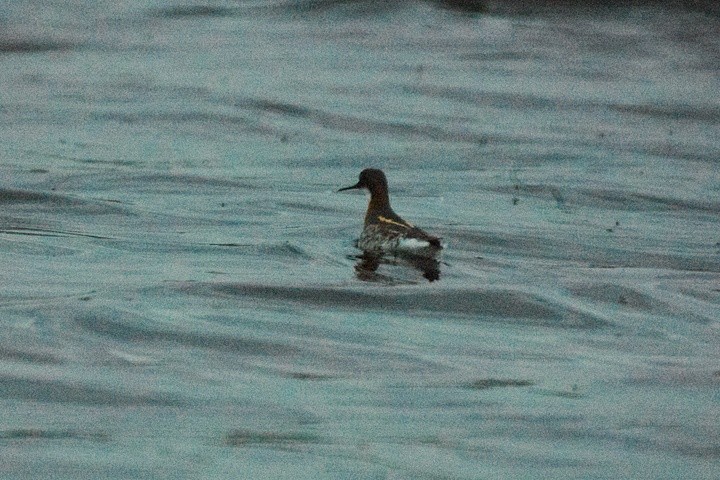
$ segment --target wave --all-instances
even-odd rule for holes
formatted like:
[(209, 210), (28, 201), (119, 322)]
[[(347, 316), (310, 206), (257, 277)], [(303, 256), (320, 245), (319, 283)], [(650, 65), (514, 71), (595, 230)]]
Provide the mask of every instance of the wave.
[(76, 213), (81, 214), (94, 215), (117, 214), (129, 215), (131, 213), (124, 207), (120, 206), (115, 202), (110, 201), (88, 200), (68, 195), (35, 191), (14, 189), (0, 188), (0, 205), (12, 206), (26, 204), (39, 204), (55, 210), (72, 210)]
[(363, 289), (332, 287), (308, 287), (230, 283), (211, 283), (195, 282), (176, 284), (174, 288), (182, 292), (206, 296), (222, 295), (239, 299), (250, 298), (268, 301), (289, 303), (306, 307), (336, 310), (355, 310), (378, 313), (428, 315), (444, 318), (460, 318), (472, 321), (503, 321), (512, 323), (551, 326), (563, 328), (601, 328), (608, 325), (607, 321), (556, 303), (550, 299), (537, 294), (508, 289), (442, 289), (434, 291), (378, 288), (374, 289)]
[(236, 355), (292, 356), (298, 352), (296, 347), (280, 343), (239, 337), (223, 334), (214, 334), (194, 332), (185, 332), (162, 328), (162, 323), (155, 323), (145, 317), (127, 312), (109, 310), (103, 314), (95, 312), (87, 312), (74, 318), (75, 324), (86, 331), (106, 338), (128, 342), (165, 342), (190, 347), (195, 347), (219, 351), (231, 352)]
[(99, 388), (68, 381), (29, 378), (10, 375), (0, 375), (0, 398), (26, 400), (50, 403), (66, 403), (99, 406), (138, 406), (142, 405), (159, 406), (179, 406), (184, 405), (182, 401), (171, 396), (157, 393), (145, 394), (140, 393), (132, 394), (121, 392), (111, 388)]
[(78, 48), (78, 44), (72, 42), (60, 41), (45, 39), (19, 39), (13, 40), (0, 38), (0, 55), (7, 54), (33, 54), (51, 52), (64, 52)]

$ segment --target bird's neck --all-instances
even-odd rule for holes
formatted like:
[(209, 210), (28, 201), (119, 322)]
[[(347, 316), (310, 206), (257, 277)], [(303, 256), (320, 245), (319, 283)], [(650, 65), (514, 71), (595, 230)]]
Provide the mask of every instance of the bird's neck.
[(392, 212), (390, 205), (389, 196), (387, 192), (373, 192), (369, 202), (365, 220), (365, 224), (373, 223), (373, 220), (379, 215), (387, 214)]

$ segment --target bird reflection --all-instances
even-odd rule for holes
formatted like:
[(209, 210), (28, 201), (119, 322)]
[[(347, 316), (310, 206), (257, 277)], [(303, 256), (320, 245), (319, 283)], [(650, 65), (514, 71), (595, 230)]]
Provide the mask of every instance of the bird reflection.
[(363, 281), (376, 282), (397, 283), (392, 277), (378, 273), (377, 271), (381, 264), (392, 265), (399, 265), (408, 266), (421, 272), (423, 277), (430, 282), (439, 280), (440, 276), (440, 262), (434, 258), (408, 255), (399, 255), (391, 257), (366, 252), (361, 255), (357, 256), (357, 262), (354, 267), (357, 278)]

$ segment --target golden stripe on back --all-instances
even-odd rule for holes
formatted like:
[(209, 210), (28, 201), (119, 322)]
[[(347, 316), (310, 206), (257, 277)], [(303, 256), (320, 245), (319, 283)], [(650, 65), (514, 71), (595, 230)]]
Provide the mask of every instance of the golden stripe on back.
[(378, 220), (381, 222), (390, 224), (400, 226), (404, 228), (414, 228), (412, 224), (406, 223), (400, 223), (383, 216), (378, 216)]

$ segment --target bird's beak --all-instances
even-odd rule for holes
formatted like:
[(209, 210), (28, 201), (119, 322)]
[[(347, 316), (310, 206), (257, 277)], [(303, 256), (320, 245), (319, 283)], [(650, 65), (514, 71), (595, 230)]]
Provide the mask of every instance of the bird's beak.
[(355, 185), (339, 189), (337, 192), (346, 191), (344, 190), (358, 189), (363, 187), (360, 184), (360, 183), (355, 184)]

